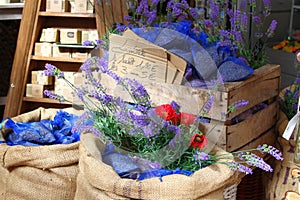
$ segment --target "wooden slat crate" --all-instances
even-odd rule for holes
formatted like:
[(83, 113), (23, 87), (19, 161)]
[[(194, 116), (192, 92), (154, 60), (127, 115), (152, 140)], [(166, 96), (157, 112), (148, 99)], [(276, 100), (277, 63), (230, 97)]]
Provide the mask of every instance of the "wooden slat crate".
[(126, 3), (126, 1), (122, 0), (117, 0), (111, 1), (108, 3), (96, 0), (95, 1), (95, 9), (96, 19), (98, 26), (98, 34), (100, 39), (104, 36), (105, 36), (109, 29), (113, 28), (114, 23), (121, 23), (125, 24), (126, 22), (124, 18), (128, 13)]
[[(275, 140), (275, 125), (277, 120), (278, 110), (278, 105), (277, 98), (279, 93), (280, 81), (280, 65), (267, 65), (255, 70), (253, 75), (244, 81), (236, 82), (226, 82), (223, 87), (218, 89), (215, 93), (215, 100), (212, 108), (210, 112), (207, 116), (210, 120), (210, 124), (205, 124), (205, 129), (208, 131), (212, 129), (211, 136), (218, 140), (217, 144), (224, 149), (228, 151), (233, 151), (238, 149), (254, 147), (262, 143), (273, 144)], [(152, 100), (153, 106), (157, 106), (163, 104), (167, 104), (174, 100), (181, 106), (181, 111), (187, 113), (196, 114), (206, 101), (206, 95), (209, 91), (207, 89), (193, 88), (180, 85), (152, 82), (143, 82)], [(235, 124), (231, 124), (231, 119), (261, 103), (267, 104), (267, 107), (255, 113), (245, 120)], [(108, 89), (108, 93), (121, 95), (126, 100), (131, 98), (115, 86), (113, 82), (103, 75), (100, 80)], [(227, 111), (229, 105), (230, 105), (240, 100), (248, 100), (249, 104), (233, 113), (230, 113), (225, 120), (223, 114)]]

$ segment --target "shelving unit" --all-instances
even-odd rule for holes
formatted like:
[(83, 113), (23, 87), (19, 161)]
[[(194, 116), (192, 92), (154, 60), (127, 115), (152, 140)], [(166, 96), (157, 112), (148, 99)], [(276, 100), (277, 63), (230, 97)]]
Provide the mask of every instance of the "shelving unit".
[[(124, 23), (124, 16), (127, 12), (126, 3), (124, 0), (115, 0), (111, 2), (111, 8), (108, 8), (106, 4), (99, 6), (99, 4), (95, 4), (95, 13), (84, 13), (58, 12), (46, 12), (46, 0), (31, 0), (25, 2), (22, 15), (14, 61), (12, 68), (10, 80), (10, 88), (7, 97), (7, 101), (5, 106), (4, 117), (12, 117), (39, 107), (52, 108), (64, 108), (72, 105), (69, 103), (60, 103), (57, 101), (47, 98), (40, 98), (26, 97), (25, 93), (26, 89), (26, 84), (31, 82), (31, 72), (34, 70), (43, 70), (46, 63), (52, 64), (58, 67), (63, 71), (78, 72), (81, 65), (85, 60), (81, 58), (66, 58), (46, 57), (34, 55), (34, 44), (39, 41), (43, 28), (66, 28), (89, 29), (97, 29), (98, 33), (100, 37), (106, 33), (108, 25), (106, 24), (112, 24), (112, 22), (119, 22)], [(93, 50), (91, 47), (85, 47), (78, 45), (70, 45), (56, 44), (62, 47)]]
[(300, 3), (299, 3), (294, 0), (292, 0), (291, 12), (289, 26), (289, 38), (291, 38), (292, 40), (293, 36), (294, 27), (295, 15), (294, 17), (295, 13), (295, 12), (299, 12), (300, 14)]
[[(52, 28), (54, 27), (59, 29), (64, 28), (91, 29), (97, 29), (96, 17), (95, 14), (86, 13), (82, 13), (54, 12), (46, 12), (46, 0), (40, 0), (40, 9), (38, 10), (35, 25), (33, 32), (30, 48), (30, 52), (32, 52), (27, 62), (26, 67), (22, 90), (22, 94), (24, 94), (25, 87), (27, 83), (30, 83), (31, 77), (31, 71), (36, 70), (43, 70), (46, 63), (50, 63), (58, 67), (63, 71), (79, 72), (78, 71), (81, 65), (86, 59), (70, 58), (65, 58), (47, 57), (37, 56), (33, 55), (33, 51), (35, 42), (38, 42), (43, 28)], [(19, 113), (27, 112), (33, 109), (41, 106), (46, 107), (65, 107), (71, 103), (58, 103), (57, 101), (47, 98), (43, 98), (27, 97), (23, 96), (19, 107), (18, 112)], [(77, 48), (91, 48), (78, 45), (63, 45), (64, 47)]]

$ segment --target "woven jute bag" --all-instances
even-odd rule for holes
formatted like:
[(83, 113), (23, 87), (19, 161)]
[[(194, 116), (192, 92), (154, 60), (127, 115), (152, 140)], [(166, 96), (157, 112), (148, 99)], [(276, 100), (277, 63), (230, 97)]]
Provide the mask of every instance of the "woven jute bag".
[[(282, 153), (284, 160), (280, 161), (274, 160), (272, 165), (273, 165), (274, 170), (271, 177), (266, 181), (266, 199), (273, 200), (282, 199), (286, 199), (287, 191), (298, 192), (298, 187), (299, 183), (298, 178), (293, 177), (292, 172), (295, 168), (300, 170), (299, 166), (298, 166), (293, 163), (294, 155), (294, 151), (296, 147), (296, 143), (293, 136), (288, 140), (284, 139), (282, 136), (289, 122), (288, 118), (283, 111), (280, 111), (278, 120), (276, 126), (276, 128), (278, 135), (276, 146)], [(281, 91), (280, 96), (283, 97), (286, 89), (291, 87), (287, 87)], [(293, 135), (296, 134), (294, 130)]]
[[(120, 178), (116, 172), (112, 168), (101, 161), (101, 145), (98, 138), (91, 134), (81, 134), (81, 141), (79, 149), (80, 153), (79, 166), (79, 173), (77, 179), (77, 188), (75, 196), (76, 200), (88, 199), (92, 200), (96, 199), (107, 200), (149, 199), (158, 200), (175, 200), (214, 199), (235, 199), (236, 186), (239, 182), (238, 175), (229, 169), (226, 165), (218, 164), (207, 167), (196, 172), (190, 176), (180, 175), (171, 175), (162, 177), (162, 181), (157, 178), (152, 178), (139, 181), (130, 179)], [(216, 147), (215, 153), (220, 154), (226, 152)]]
[[(74, 199), (76, 188), (76, 178), (79, 170), (78, 166), (79, 156), (79, 142), (71, 144), (35, 146), (34, 147), (22, 146), (9, 146), (4, 143), (0, 145), (0, 195), (1, 193), (0, 199), (15, 200), (39, 200), (43, 199), (52, 200), (69, 200)], [(28, 122), (39, 121), (42, 119), (52, 119), (58, 110), (56, 109), (49, 109), (40, 108), (13, 118), (12, 119), (17, 122)], [(4, 128), (1, 130), (2, 140), (7, 135), (10, 130)]]

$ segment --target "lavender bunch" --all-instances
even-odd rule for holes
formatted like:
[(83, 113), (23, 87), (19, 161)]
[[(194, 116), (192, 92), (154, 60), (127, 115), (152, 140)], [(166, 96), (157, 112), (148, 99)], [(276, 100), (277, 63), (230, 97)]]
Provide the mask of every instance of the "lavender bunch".
[[(299, 73), (300, 65), (300, 61), (299, 59), (295, 65), (297, 67), (298, 71), (297, 76), (293, 84), (285, 89), (282, 96), (279, 96), (279, 102), (280, 108), (286, 115), (289, 120), (291, 119), (297, 114), (298, 110), (298, 104), (300, 85), (300, 71)], [(295, 55), (299, 54), (300, 56), (300, 52), (295, 52), (297, 53)]]
[[(264, 49), (268, 38), (273, 37), (277, 24), (276, 20), (273, 20), (266, 29), (266, 18), (270, 15), (271, 7), (270, 0), (262, 0), (263, 6), (262, 12), (259, 12), (256, 0), (242, 0), (239, 4), (235, 1), (233, 1), (229, 4), (216, 0), (210, 0), (208, 5), (209, 9), (209, 14), (207, 18), (199, 17), (197, 19), (197, 15), (190, 15), (193, 17), (193, 21), (197, 24), (198, 22), (199, 31), (204, 31), (207, 35), (207, 39), (210, 44), (216, 42), (219, 47), (229, 47), (233, 55), (240, 56), (246, 59), (250, 66), (255, 69), (266, 63), (266, 57)], [(226, 10), (222, 9), (225, 7), (227, 8)]]

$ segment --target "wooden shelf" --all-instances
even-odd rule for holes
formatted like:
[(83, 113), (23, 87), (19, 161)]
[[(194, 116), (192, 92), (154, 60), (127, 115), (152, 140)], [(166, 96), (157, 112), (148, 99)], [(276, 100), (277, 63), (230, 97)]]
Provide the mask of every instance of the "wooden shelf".
[(50, 12), (40, 11), (39, 14), (39, 16), (50, 17), (67, 17), (67, 18), (71, 17), (76, 18), (95, 18), (95, 14), (93, 13), (78, 13), (62, 12)]
[(37, 102), (42, 103), (54, 104), (58, 104), (73, 105), (69, 102), (60, 102), (56, 100), (48, 98), (41, 98), (29, 97), (25, 97), (24, 96), (23, 101), (29, 102), (33, 102), (33, 103)]
[(7, 3), (9, 4), (4, 4), (0, 5), (0, 20), (20, 20), (22, 17), (22, 12), (24, 5), (24, 3)]
[(87, 60), (85, 59), (71, 58), (67, 58), (51, 57), (45, 57), (32, 55), (31, 59), (33, 60), (42, 61), (60, 62), (76, 63), (83, 63)]
[[(10, 86), (3, 116), (6, 117), (11, 117), (16, 116), (22, 113), (27, 112), (41, 106), (47, 108), (55, 108), (59, 107), (61, 108), (73, 106), (72, 103), (65, 102), (61, 103), (55, 100), (47, 98), (41, 98), (25, 97), (26, 89), (26, 85), (31, 82), (31, 74), (32, 70), (41, 70), (43, 64), (52, 62), (59, 68), (66, 72), (78, 72), (81, 65), (87, 60), (82, 58), (74, 58), (64, 57), (60, 58), (54, 57), (47, 57), (31, 55), (34, 51), (35, 43), (39, 41), (43, 28), (52, 28), (50, 27), (63, 28), (90, 29), (97, 29), (99, 38), (106, 33), (107, 24), (104, 22), (112, 20), (108, 18), (109, 15), (107, 10), (95, 3), (95, 13), (82, 13), (60, 12), (46, 12), (47, 2), (46, 0), (27, 0), (24, 5), (16, 49), (11, 73)], [(114, 0), (114, 16), (115, 22), (125, 23), (123, 16), (127, 15), (126, 1), (122, 0)], [(84, 48), (80, 46), (70, 45), (62, 47), (73, 48)], [(103, 13), (104, 21), (103, 21), (97, 13)], [(93, 49), (88, 47), (83, 47), (88, 49), (88, 51)]]

